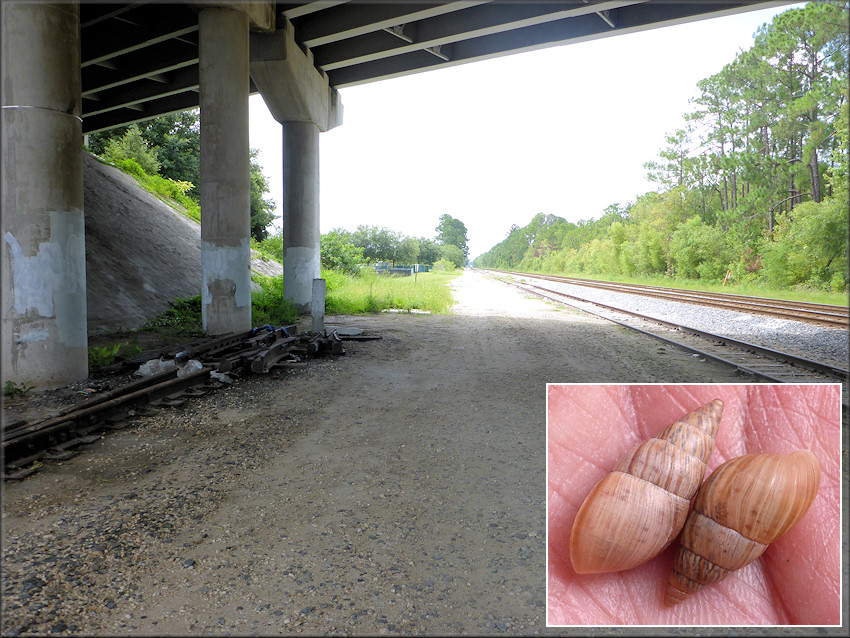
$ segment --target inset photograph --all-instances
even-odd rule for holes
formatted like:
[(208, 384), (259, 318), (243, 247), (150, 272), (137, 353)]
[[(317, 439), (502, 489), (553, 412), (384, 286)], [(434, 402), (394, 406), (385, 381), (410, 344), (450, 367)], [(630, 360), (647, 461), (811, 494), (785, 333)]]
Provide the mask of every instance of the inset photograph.
[(841, 384), (554, 384), (547, 384), (547, 626), (787, 626), (836, 626), (841, 624)]

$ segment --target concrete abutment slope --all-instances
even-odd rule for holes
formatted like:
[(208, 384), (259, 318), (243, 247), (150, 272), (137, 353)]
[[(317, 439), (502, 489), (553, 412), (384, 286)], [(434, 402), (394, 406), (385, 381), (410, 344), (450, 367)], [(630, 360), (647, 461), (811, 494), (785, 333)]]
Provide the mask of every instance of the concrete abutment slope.
[[(113, 167), (102, 163), (86, 152), (83, 163), (84, 173), (88, 331), (89, 335), (121, 330), (133, 330), (169, 307), (169, 301), (197, 295), (201, 284), (201, 225), (188, 218), (139, 186), (134, 178)], [(251, 271), (268, 276), (277, 276), (283, 273), (282, 265), (276, 261), (265, 262), (252, 254)]]
[(89, 334), (136, 329), (153, 316), (167, 309), (171, 300), (196, 295), (200, 291), (201, 273), (200, 225), (180, 214), (165, 203), (141, 188), (133, 177), (100, 162), (87, 152), (84, 157), (84, 173), (88, 326)]

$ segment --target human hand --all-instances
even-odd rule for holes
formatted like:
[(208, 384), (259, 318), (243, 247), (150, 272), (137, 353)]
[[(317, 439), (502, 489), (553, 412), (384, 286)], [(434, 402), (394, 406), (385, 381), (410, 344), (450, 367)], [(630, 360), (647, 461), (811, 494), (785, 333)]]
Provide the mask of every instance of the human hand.
[[(840, 407), (840, 384), (792, 385), (755, 384), (751, 385), (552, 385), (548, 386), (548, 537), (548, 625), (781, 625), (786, 624), (837, 625), (840, 621), (841, 544), (840, 515), (841, 470)], [(570, 531), (578, 509), (594, 485), (611, 471), (624, 454), (681, 417), (716, 398), (724, 402), (718, 435), (704, 478), (725, 461), (749, 453), (786, 453), (805, 448), (816, 455), (822, 472), (819, 491), (810, 509), (795, 527), (771, 545), (760, 558), (676, 606), (666, 607), (663, 598), (679, 539), (652, 560), (628, 571), (598, 574), (576, 574), (569, 558)]]

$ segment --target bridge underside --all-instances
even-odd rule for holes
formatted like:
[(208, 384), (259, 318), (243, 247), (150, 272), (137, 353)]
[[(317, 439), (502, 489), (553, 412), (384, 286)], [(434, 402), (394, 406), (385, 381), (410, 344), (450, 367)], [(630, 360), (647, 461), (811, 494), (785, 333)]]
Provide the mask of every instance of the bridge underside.
[(212, 335), (250, 328), (248, 96), (259, 91), (281, 125), (284, 163), (284, 294), (305, 311), (311, 310), (312, 280), (319, 277), (319, 134), (343, 122), (339, 88), (530, 50), (621, 34), (781, 4), (786, 2), (635, 0), (516, 2), (466, 0), (435, 2), (369, 2), (326, 0), (303, 2), (64, 3), (2, 2), (3, 210), (3, 381), (53, 388), (88, 375), (85, 294), (85, 237), (82, 196), (82, 135), (194, 107), (201, 108), (202, 294), (205, 330)]

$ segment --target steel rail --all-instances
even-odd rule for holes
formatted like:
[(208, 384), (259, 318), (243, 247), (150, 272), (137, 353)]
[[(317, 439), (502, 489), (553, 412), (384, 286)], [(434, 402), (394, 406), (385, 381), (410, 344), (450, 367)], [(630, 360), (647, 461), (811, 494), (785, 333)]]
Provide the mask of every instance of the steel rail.
[(699, 291), (634, 284), (626, 284), (512, 271), (494, 271), (521, 277), (540, 279), (575, 285), (579, 285), (624, 293), (655, 297), (686, 303), (730, 309), (735, 311), (774, 316), (791, 320), (804, 321), (835, 327), (850, 327), (850, 309), (839, 306), (744, 296), (726, 293), (707, 293)]
[(510, 281), (505, 282), (525, 291), (558, 303), (570, 305), (583, 311), (626, 328), (633, 330), (704, 357), (732, 367), (745, 374), (779, 383), (789, 383), (788, 378), (757, 369), (704, 350), (612, 318), (563, 301), (566, 298), (636, 317), (643, 320), (660, 324), (704, 339), (717, 341), (731, 347), (737, 347), (746, 351), (751, 351), (766, 357), (828, 377), (846, 381), (848, 376), (848, 371), (825, 363), (810, 360), (786, 353), (692, 328), (608, 305), (592, 301), (532, 284), (522, 284)]
[[(753, 352), (763, 356), (841, 380), (847, 380), (848, 370), (825, 363), (808, 359), (748, 342), (709, 332), (681, 324), (638, 313), (609, 305), (541, 287), (529, 283), (531, 287), (586, 303), (590, 303), (604, 308), (656, 323), (696, 336)], [(613, 321), (617, 321), (601, 315), (595, 315)]]
[(35, 421), (19, 421), (4, 428), (2, 434), (2, 454), (5, 478), (20, 479), (34, 472), (36, 467), (24, 469), (26, 465), (42, 458), (62, 460), (75, 454), (68, 449), (92, 442), (100, 437), (91, 433), (123, 428), (117, 423), (133, 413), (137, 407), (167, 407), (180, 405), (189, 397), (201, 396), (221, 384), (211, 379), (211, 372), (215, 370), (266, 374), (274, 367), (290, 367), (304, 365), (302, 359), (328, 354), (345, 354), (341, 338), (334, 332), (307, 333), (290, 336), (296, 327), (290, 326), (271, 329), (270, 326), (190, 343), (171, 353), (176, 362), (198, 359), (203, 367), (200, 371), (180, 376), (176, 368), (125, 385), (75, 405), (67, 406), (51, 412), (46, 418)]
[(652, 290), (653, 291), (682, 293), (686, 295), (697, 295), (720, 300), (728, 300), (738, 302), (749, 302), (767, 304), (781, 304), (789, 308), (795, 308), (806, 310), (830, 312), (840, 316), (850, 316), (850, 308), (840, 305), (806, 302), (741, 295), (733, 293), (707, 292), (644, 284), (631, 284), (619, 282), (611, 282), (574, 277), (551, 275), (545, 275), (534, 273), (522, 273), (515, 271), (512, 273), (518, 275), (543, 278), (556, 281), (563, 281), (573, 283), (577, 285), (622, 287), (627, 288)]
[(94, 429), (102, 428), (103, 422), (117, 412), (129, 410), (133, 407), (160, 399), (185, 390), (197, 384), (209, 381), (212, 366), (205, 366), (203, 370), (181, 377), (176, 376), (176, 369), (164, 379), (160, 378), (158, 383), (139, 388), (93, 405), (88, 405), (45, 420), (25, 425), (3, 434), (2, 451), (7, 470), (20, 467), (43, 456), (49, 448), (72, 441), (74, 437), (87, 434)]

